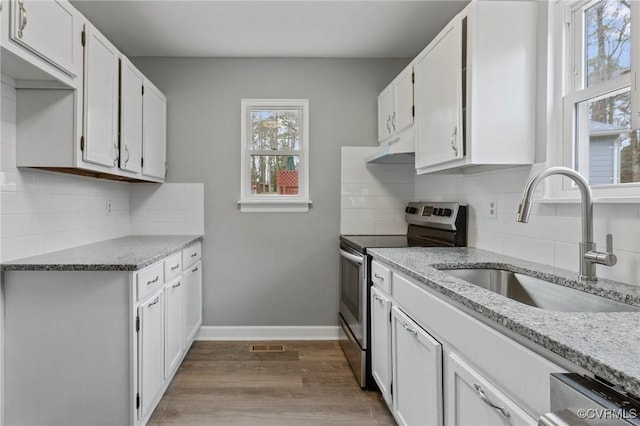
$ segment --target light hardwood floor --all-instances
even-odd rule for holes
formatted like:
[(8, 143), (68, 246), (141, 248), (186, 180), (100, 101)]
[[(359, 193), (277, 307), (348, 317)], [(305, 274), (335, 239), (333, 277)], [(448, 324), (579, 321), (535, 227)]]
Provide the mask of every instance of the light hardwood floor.
[(250, 352), (251, 343), (262, 344), (267, 342), (195, 342), (151, 418), (148, 424), (153, 426), (168, 425), (396, 425), (379, 393), (360, 390), (337, 341), (297, 341), (293, 342), (268, 342), (283, 344), (285, 350), (281, 352)]

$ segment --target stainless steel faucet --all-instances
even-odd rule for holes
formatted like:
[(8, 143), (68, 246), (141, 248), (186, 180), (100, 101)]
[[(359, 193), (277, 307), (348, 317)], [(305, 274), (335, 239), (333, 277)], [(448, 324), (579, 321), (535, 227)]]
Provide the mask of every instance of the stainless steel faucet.
[(590, 187), (584, 177), (572, 169), (565, 167), (551, 167), (539, 172), (530, 179), (526, 185), (516, 218), (517, 222), (528, 223), (531, 207), (531, 202), (534, 191), (539, 182), (551, 175), (562, 175), (573, 180), (579, 188), (581, 196), (582, 228), (582, 240), (580, 243), (580, 261), (579, 278), (590, 281), (597, 281), (596, 264), (600, 264), (608, 266), (614, 266), (617, 262), (617, 257), (612, 253), (613, 249), (613, 238), (611, 234), (607, 234), (606, 245), (606, 252), (600, 252), (596, 251), (596, 246), (593, 240), (593, 211), (592, 192)]

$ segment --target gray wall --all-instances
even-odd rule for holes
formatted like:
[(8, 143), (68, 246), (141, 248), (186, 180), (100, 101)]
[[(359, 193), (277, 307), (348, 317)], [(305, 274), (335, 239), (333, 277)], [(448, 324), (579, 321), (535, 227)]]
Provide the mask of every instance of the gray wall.
[[(301, 325), (336, 325), (337, 319), (339, 269), (337, 249), (340, 219), (340, 146), (345, 145), (376, 145), (377, 95), (410, 60), (313, 59), (146, 58), (135, 58), (134, 62), (168, 97), (168, 182), (205, 182), (205, 242), (203, 250), (204, 292), (204, 326)], [(309, 213), (240, 213), (237, 204), (240, 194), (240, 102), (241, 98), (304, 98), (310, 101), (310, 197), (314, 204)]]

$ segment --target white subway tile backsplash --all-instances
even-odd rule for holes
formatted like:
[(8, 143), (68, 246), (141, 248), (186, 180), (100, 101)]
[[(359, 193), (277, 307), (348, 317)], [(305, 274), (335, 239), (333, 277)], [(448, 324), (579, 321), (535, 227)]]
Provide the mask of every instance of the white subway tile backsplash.
[(340, 233), (345, 234), (406, 234), (406, 225), (403, 212), (407, 202), (413, 200), (415, 171), (412, 164), (399, 165), (395, 164), (365, 164), (363, 159), (377, 151), (377, 147), (342, 147), (341, 164), (341, 216)]
[[(578, 253), (578, 244), (581, 240), (581, 208), (579, 203), (546, 203), (534, 202), (529, 222), (525, 224), (516, 223), (515, 217), (525, 185), (533, 169), (540, 170), (537, 166), (519, 167), (500, 171), (455, 175), (418, 175), (415, 180), (415, 195), (419, 199), (455, 201), (466, 202), (469, 207), (469, 246), (481, 248), (562, 268), (577, 271), (579, 266)], [(606, 234), (611, 232), (614, 237), (614, 250), (619, 259), (618, 264), (611, 268), (598, 266), (598, 276), (605, 277), (628, 283), (640, 284), (640, 205), (596, 204), (594, 208), (594, 239), (599, 249), (604, 249)], [(498, 219), (489, 219), (485, 211), (490, 199), (497, 199)], [(542, 196), (542, 183), (536, 191), (534, 198)], [(464, 188), (463, 194), (455, 187)]]

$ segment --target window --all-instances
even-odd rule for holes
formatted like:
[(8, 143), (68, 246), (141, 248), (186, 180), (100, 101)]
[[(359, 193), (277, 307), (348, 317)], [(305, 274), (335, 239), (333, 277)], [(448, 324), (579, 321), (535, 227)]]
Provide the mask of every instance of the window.
[(242, 154), (241, 199), (239, 203), (243, 212), (307, 212), (310, 204), (308, 193), (309, 182), (308, 175), (308, 100), (252, 100), (244, 99), (241, 103), (241, 132)]
[[(639, 127), (635, 117), (639, 95), (634, 80), (638, 66), (632, 62), (632, 57), (640, 52), (640, 37), (634, 31), (639, 12), (638, 1), (622, 0), (591, 0), (574, 2), (565, 10), (567, 31), (564, 38), (566, 57), (564, 62), (565, 94), (563, 100), (563, 139), (562, 164), (575, 169), (587, 178), (597, 196), (640, 196), (640, 131), (634, 130)], [(573, 184), (565, 180), (561, 193), (571, 190)], [(559, 2), (561, 7), (567, 3)]]

